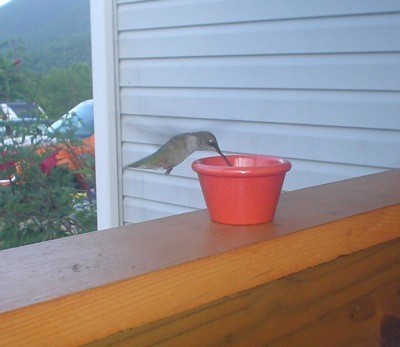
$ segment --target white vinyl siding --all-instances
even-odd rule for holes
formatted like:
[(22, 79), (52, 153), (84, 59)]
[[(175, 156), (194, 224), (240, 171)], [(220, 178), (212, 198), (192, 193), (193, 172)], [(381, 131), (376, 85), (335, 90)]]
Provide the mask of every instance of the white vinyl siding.
[[(293, 169), (287, 174), (284, 189), (291, 190), (400, 167), (400, 1), (349, 0), (345, 1), (271, 0), (174, 0), (138, 1), (118, 0), (116, 4), (115, 20), (118, 82), (117, 95), (119, 114), (120, 142), (117, 146), (123, 166), (153, 152), (169, 137), (180, 132), (208, 130), (215, 134), (224, 153), (257, 153), (286, 157), (293, 163)], [(121, 184), (124, 223), (136, 222), (189, 211), (205, 207), (196, 175), (191, 169), (191, 162), (197, 158), (215, 153), (198, 152), (173, 170), (169, 176), (159, 172), (123, 168)]]

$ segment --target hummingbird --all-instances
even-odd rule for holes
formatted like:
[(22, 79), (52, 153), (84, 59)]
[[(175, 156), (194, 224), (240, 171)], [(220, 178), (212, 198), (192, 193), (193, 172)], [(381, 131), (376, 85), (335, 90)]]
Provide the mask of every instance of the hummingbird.
[(233, 166), (232, 165), (220, 149), (216, 137), (211, 132), (205, 131), (201, 131), (199, 132), (181, 133), (176, 135), (171, 138), (155, 152), (150, 155), (135, 162), (127, 166), (128, 167), (150, 169), (166, 169), (165, 173), (168, 175), (172, 170), (176, 166), (182, 162), (195, 151), (204, 150), (210, 150), (218, 152), (229, 166)]

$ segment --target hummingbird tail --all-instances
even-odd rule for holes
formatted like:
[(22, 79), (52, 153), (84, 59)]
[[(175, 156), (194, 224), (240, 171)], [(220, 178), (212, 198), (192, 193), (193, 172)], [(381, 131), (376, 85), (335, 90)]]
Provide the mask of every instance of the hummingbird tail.
[(150, 169), (154, 170), (165, 169), (163, 163), (156, 162), (153, 155), (150, 155), (135, 162), (128, 165), (126, 166), (132, 168)]
[(147, 161), (146, 163), (146, 158), (142, 158), (144, 159), (141, 159), (135, 162), (128, 165), (127, 167), (138, 168), (152, 168), (150, 167), (149, 167)]

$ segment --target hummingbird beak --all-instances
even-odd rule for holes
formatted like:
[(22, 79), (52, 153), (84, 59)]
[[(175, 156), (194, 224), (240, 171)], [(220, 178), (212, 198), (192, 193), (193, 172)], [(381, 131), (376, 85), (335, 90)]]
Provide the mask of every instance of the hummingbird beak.
[(215, 149), (221, 156), (228, 165), (229, 166), (233, 166), (228, 159), (222, 152), (219, 147), (218, 144), (215, 144), (214, 149), (215, 147)]

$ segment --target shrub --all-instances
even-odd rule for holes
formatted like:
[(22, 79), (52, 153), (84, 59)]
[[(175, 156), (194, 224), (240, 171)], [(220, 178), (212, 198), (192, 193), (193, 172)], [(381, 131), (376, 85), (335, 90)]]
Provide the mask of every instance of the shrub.
[[(0, 147), (0, 164), (4, 168), (0, 173), (2, 178), (15, 174), (16, 180), (7, 186), (0, 187), (0, 249), (4, 249), (96, 230), (96, 205), (95, 200), (92, 196), (94, 187), (94, 162), (92, 157), (88, 156), (80, 157), (72, 149), (83, 145), (74, 136), (74, 128), (67, 134), (54, 133), (44, 137), (32, 128), (26, 129), (15, 129), (11, 137), (6, 140), (1, 140)], [(43, 161), (48, 160), (56, 160), (55, 149), (61, 146), (73, 160), (80, 162), (76, 169), (72, 169), (65, 166), (56, 166), (50, 171), (43, 169)], [(78, 185), (77, 176), (82, 179)]]

